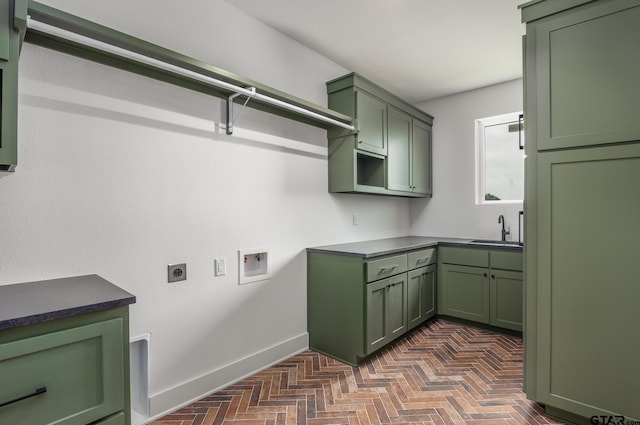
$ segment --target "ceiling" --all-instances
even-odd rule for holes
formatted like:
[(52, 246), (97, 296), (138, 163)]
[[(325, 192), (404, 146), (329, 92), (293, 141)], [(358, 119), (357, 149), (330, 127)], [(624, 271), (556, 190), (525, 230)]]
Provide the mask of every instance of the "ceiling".
[(523, 0), (225, 0), (230, 4), (305, 45), (349, 70), (357, 72), (409, 102), (416, 104), (432, 99), (519, 78), (522, 74), (521, 37), (525, 30), (520, 21), (520, 12), (517, 7)]

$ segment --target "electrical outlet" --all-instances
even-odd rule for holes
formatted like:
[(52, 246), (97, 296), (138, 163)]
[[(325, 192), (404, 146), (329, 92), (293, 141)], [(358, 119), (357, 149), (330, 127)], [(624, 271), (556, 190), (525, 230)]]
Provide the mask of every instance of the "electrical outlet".
[(171, 283), (186, 280), (187, 278), (187, 274), (186, 263), (181, 263), (179, 264), (174, 264), (168, 265), (168, 282)]
[(359, 224), (359, 220), (358, 213), (353, 213), (353, 225), (357, 225)]
[(215, 259), (215, 276), (222, 276), (226, 275), (226, 259), (224, 258), (217, 258), (219, 259)]

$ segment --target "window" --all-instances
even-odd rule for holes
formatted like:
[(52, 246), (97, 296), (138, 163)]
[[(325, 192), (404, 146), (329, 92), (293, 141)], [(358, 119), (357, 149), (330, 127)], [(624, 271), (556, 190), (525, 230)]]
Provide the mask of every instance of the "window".
[(478, 204), (502, 202), (522, 202), (524, 195), (524, 151), (520, 147), (523, 129), (520, 121), (521, 113), (508, 114), (480, 119), (476, 120), (476, 139), (477, 173), (476, 181), (477, 191), (476, 200)]

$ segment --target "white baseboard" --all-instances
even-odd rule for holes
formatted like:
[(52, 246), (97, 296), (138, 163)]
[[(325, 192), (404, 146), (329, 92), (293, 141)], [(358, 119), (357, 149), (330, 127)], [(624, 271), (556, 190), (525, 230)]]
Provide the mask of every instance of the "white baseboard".
[(144, 423), (148, 423), (176, 410), (192, 403), (208, 395), (256, 373), (292, 356), (308, 349), (308, 332), (302, 334), (212, 371), (206, 374), (179, 385), (150, 396), (149, 402), (150, 418)]

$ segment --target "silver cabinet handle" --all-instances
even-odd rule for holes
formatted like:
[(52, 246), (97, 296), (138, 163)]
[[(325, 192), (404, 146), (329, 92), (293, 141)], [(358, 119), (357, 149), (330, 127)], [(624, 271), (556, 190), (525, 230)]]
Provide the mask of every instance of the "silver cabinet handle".
[(378, 275), (385, 272), (390, 271), (400, 266), (396, 265), (391, 265), (393, 266), (384, 267), (380, 268)]

